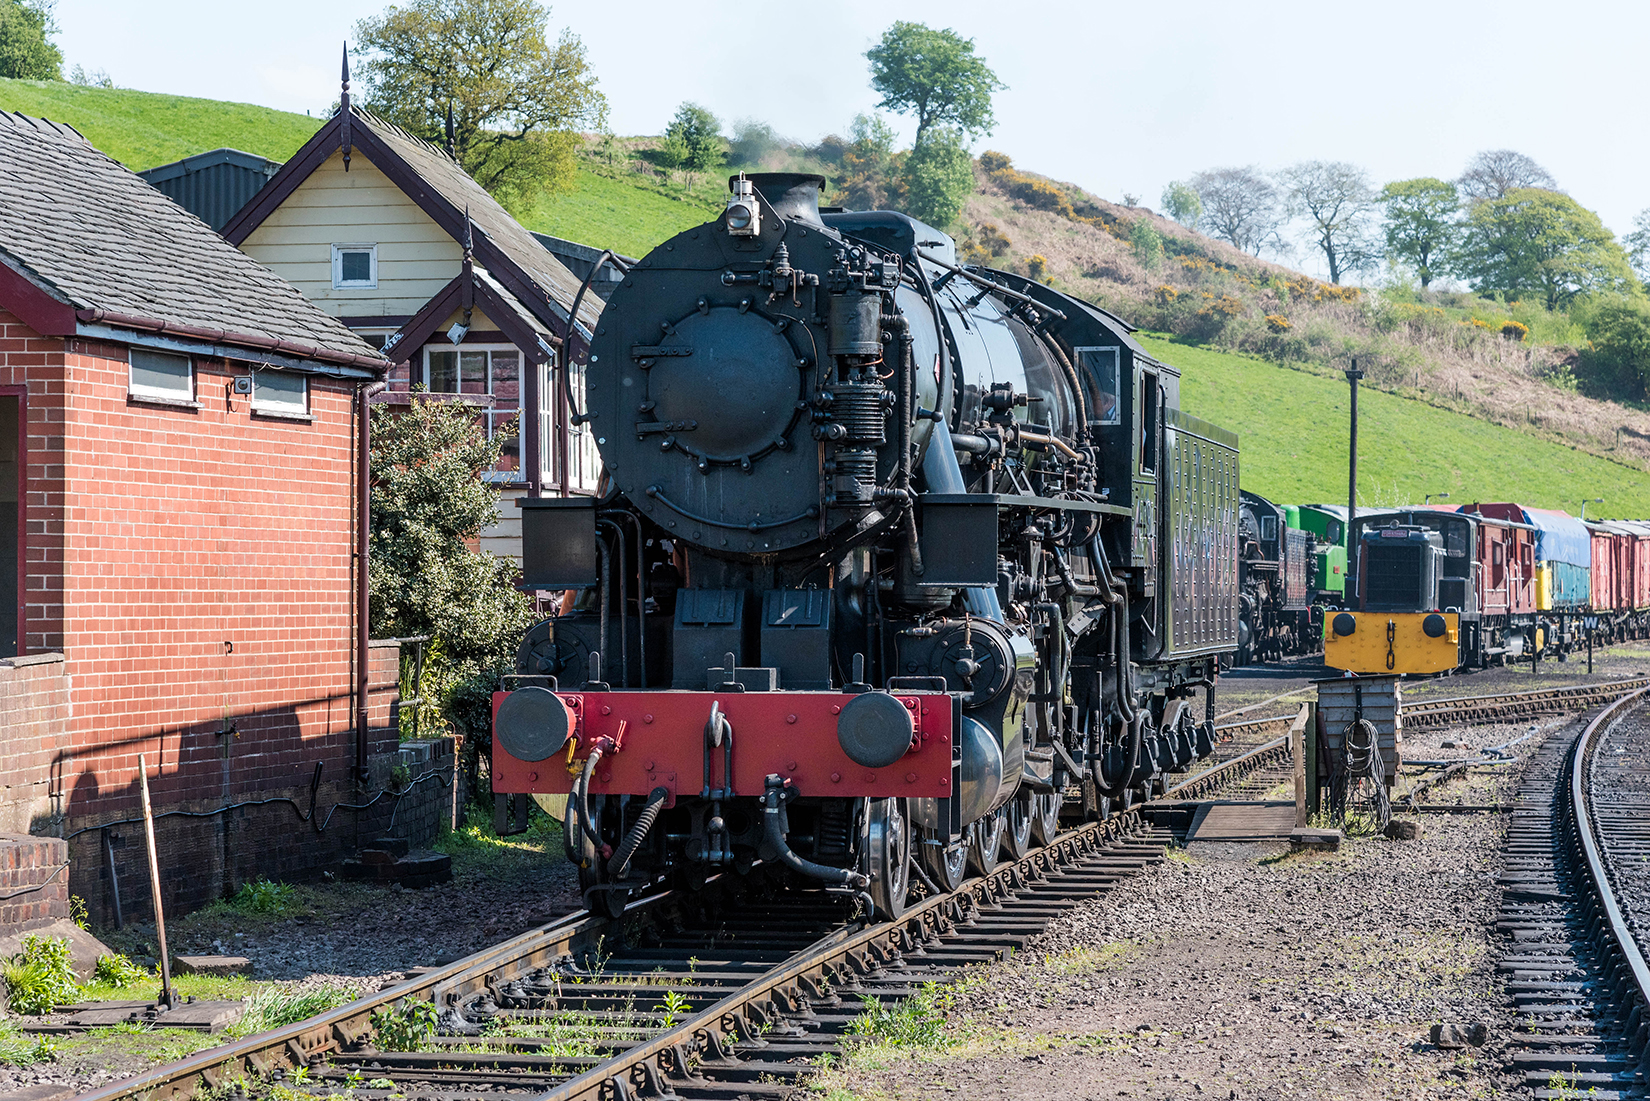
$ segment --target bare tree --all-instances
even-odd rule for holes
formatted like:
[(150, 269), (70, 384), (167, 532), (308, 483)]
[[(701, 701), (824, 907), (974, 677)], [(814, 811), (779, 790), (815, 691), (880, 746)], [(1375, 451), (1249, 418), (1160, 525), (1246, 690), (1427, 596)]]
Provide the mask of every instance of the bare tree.
[(1287, 192), (1289, 214), (1308, 220), (1313, 243), (1325, 256), (1332, 284), (1339, 284), (1343, 277), (1370, 266), (1379, 255), (1379, 247), (1374, 238), (1370, 224), (1377, 195), (1363, 169), (1347, 162), (1305, 161), (1284, 170), (1279, 177)]
[(1558, 190), (1556, 181), (1549, 172), (1527, 155), (1508, 149), (1480, 151), (1474, 156), (1457, 182), (1460, 191), (1470, 202), (1503, 198), (1511, 190), (1526, 188)]
[(1277, 189), (1254, 166), (1211, 169), (1195, 174), (1188, 183), (1203, 206), (1199, 224), (1211, 235), (1229, 242), (1241, 250), (1258, 256), (1263, 247), (1281, 248), (1282, 244), (1278, 231), (1284, 220)]

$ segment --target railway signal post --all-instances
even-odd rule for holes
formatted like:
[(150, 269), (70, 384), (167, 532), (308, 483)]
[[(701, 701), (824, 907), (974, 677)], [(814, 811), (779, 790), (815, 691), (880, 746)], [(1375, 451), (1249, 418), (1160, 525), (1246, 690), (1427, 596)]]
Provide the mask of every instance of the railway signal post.
[(1356, 360), (1352, 359), (1350, 368), (1344, 372), (1350, 386), (1349, 488), (1348, 515), (1346, 527), (1349, 540), (1348, 574), (1352, 573), (1354, 567), (1350, 554), (1353, 548), (1351, 541), (1356, 528), (1357, 510), (1357, 440), (1358, 418), (1358, 382), (1366, 373), (1357, 368)]

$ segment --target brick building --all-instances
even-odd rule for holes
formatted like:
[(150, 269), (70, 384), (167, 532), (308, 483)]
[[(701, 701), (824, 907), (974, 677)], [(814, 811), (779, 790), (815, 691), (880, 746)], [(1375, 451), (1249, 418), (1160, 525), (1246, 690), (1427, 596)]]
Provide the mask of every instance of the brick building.
[(73, 891), (106, 916), (119, 890), (129, 912), (148, 910), (140, 828), (134, 826), (138, 754), (146, 754), (156, 810), (177, 812), (160, 823), (163, 875), (170, 899), (187, 909), (257, 874), (292, 874), (329, 862), (354, 843), (355, 818), (343, 812), (321, 838), (299, 813), (357, 799), (360, 777), (386, 772), (397, 741), (391, 719), (398, 665), (395, 645), (368, 644), (360, 619), (361, 427), (366, 390), (389, 366), (376, 351), (290, 286), (64, 126), (0, 112), (0, 577), (0, 831), (68, 838)]

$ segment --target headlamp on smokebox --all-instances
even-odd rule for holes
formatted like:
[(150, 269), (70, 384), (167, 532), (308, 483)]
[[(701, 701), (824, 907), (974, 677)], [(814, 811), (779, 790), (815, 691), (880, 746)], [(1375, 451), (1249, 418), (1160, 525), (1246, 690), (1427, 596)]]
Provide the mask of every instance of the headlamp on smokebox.
[(732, 192), (728, 199), (725, 217), (727, 230), (731, 236), (742, 237), (756, 236), (759, 232), (760, 222), (760, 210), (751, 182), (741, 175), (731, 182)]

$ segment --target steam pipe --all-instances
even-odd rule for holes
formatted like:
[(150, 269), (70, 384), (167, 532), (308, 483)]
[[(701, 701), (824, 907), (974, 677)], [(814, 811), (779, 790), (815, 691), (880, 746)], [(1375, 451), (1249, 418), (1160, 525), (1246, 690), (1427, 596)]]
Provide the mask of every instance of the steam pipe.
[(785, 783), (778, 775), (770, 774), (765, 779), (764, 815), (766, 839), (783, 864), (800, 874), (829, 883), (865, 890), (870, 884), (870, 878), (851, 869), (833, 867), (808, 861), (790, 849), (786, 837), (787, 827), (782, 804)]
[[(630, 669), (628, 661), (628, 631), (626, 626), (628, 599), (626, 574), (627, 542), (623, 530), (618, 524), (606, 519), (598, 519), (597, 524), (612, 529), (616, 539), (619, 563), (617, 573), (619, 594), (618, 598), (620, 631), (621, 669), (620, 683), (625, 687), (630, 687)], [(606, 587), (608, 579), (605, 575), (602, 597), (603, 605), (602, 637), (601, 642), (604, 652), (607, 645), (606, 629), (608, 621), (608, 606), (610, 595)], [(604, 575), (609, 572), (607, 560), (604, 553)]]

